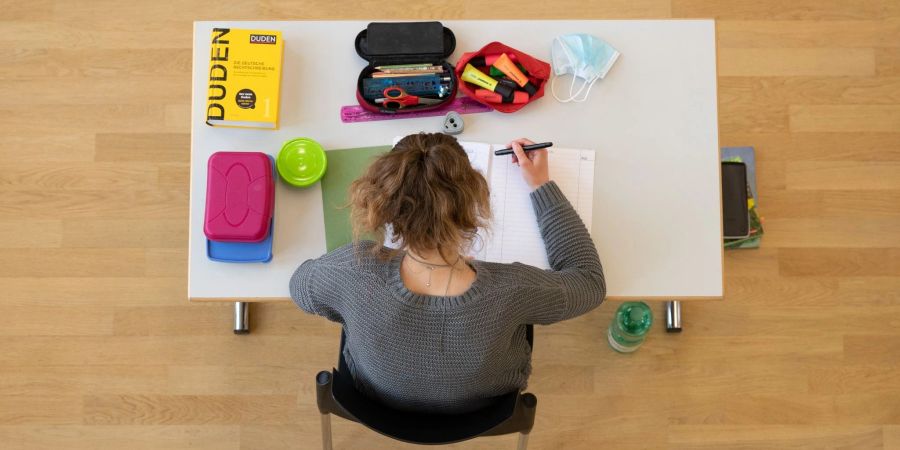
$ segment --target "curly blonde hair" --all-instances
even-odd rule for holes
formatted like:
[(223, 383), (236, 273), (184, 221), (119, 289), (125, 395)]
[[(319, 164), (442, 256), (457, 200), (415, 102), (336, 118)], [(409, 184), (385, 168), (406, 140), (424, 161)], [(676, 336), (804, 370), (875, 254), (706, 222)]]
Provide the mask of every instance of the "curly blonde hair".
[[(388, 224), (393, 232), (392, 242), (400, 249), (411, 249), (417, 252), (437, 250), (446, 261), (452, 261), (456, 253), (467, 253), (474, 243), (479, 228), (486, 228), (491, 216), (488, 184), (483, 175), (472, 167), (464, 150), (453, 136), (437, 133), (420, 133), (407, 136), (400, 140), (391, 151), (377, 158), (360, 178), (350, 185), (351, 221), (353, 225), (354, 240), (358, 241), (362, 234), (372, 235), (382, 243)], [(379, 246), (375, 246), (376, 253), (385, 254)]]

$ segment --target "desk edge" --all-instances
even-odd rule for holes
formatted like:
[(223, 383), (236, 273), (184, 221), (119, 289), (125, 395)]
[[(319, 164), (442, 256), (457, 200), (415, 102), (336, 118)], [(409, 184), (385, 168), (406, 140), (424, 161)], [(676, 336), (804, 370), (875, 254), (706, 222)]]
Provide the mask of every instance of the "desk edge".
[[(724, 296), (691, 296), (687, 297), (667, 296), (610, 296), (605, 299), (608, 301), (649, 301), (653, 302), (660, 301), (671, 301), (675, 300), (682, 301), (719, 301), (724, 300)], [(189, 297), (189, 301), (200, 303), (231, 303), (238, 302), (261, 303), (291, 302), (291, 299), (287, 297), (254, 297), (242, 298), (236, 297), (232, 298), (218, 297)]]

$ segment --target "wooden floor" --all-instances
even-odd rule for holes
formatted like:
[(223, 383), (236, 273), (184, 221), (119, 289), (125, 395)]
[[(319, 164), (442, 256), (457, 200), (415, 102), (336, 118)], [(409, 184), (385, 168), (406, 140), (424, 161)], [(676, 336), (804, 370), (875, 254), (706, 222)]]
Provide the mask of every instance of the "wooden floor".
[[(717, 18), (721, 144), (756, 146), (761, 206), (767, 232), (763, 249), (726, 254), (726, 301), (685, 305), (685, 333), (669, 336), (657, 325), (644, 348), (630, 357), (612, 353), (603, 340), (615, 304), (570, 322), (537, 330), (532, 389), (541, 399), (531, 449), (703, 448), (707, 449), (796, 448), (900, 449), (900, 0), (610, 0), (593, 5), (582, 0), (505, 2), (464, 1), (364, 2), (345, 8), (338, 2), (299, 0), (141, 2), (45, 0), (0, 0), (0, 417), (0, 449), (246, 449), (317, 448), (319, 437), (312, 382), (314, 373), (333, 364), (339, 329), (284, 305), (259, 305), (253, 311), (254, 334), (240, 338), (230, 334), (231, 305), (187, 303), (186, 288), (191, 37), (193, 19), (412, 18)], [(336, 448), (406, 448), (338, 419), (334, 427)], [(455, 446), (468, 449), (512, 448), (514, 437), (499, 437)]]

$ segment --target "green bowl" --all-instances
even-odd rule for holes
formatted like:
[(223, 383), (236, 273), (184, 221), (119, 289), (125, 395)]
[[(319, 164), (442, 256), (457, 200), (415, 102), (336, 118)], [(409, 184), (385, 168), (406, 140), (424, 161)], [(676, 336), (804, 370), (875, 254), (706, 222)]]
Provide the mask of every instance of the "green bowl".
[(327, 168), (327, 158), (324, 150), (318, 142), (308, 138), (297, 138), (284, 143), (278, 155), (276, 163), (277, 170), (283, 180), (291, 185), (299, 187), (308, 187), (321, 179)]

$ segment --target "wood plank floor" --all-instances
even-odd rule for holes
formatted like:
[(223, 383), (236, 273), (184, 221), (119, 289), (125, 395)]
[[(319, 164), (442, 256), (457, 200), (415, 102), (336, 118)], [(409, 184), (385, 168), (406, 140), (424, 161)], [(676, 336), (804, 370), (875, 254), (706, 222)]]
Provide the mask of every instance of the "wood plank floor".
[[(721, 144), (756, 146), (762, 211), (767, 231), (763, 249), (726, 254), (726, 301), (685, 305), (685, 333), (667, 336), (657, 325), (644, 348), (629, 357), (612, 353), (603, 341), (614, 303), (568, 323), (538, 329), (531, 387), (541, 401), (531, 449), (764, 449), (805, 448), (900, 449), (900, 0), (648, 0), (491, 2), (486, 0), (342, 3), (308, 0), (125, 2), (117, 0), (0, 0), (0, 281), (0, 449), (305, 449), (319, 446), (318, 418), (314, 405), (313, 374), (333, 364), (339, 329), (282, 304), (254, 305), (252, 335), (237, 338), (230, 333), (231, 305), (186, 302), (191, 23), (193, 19), (450, 18), (717, 18)], [(333, 422), (336, 448), (407, 448), (340, 420)], [(514, 437), (499, 437), (453, 446), (462, 449), (512, 448)]]

